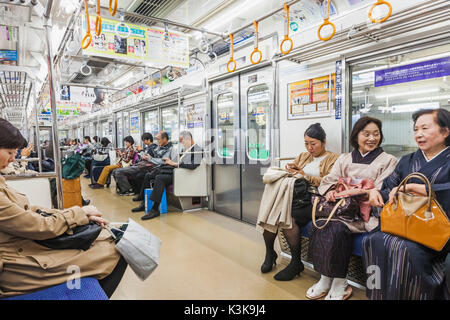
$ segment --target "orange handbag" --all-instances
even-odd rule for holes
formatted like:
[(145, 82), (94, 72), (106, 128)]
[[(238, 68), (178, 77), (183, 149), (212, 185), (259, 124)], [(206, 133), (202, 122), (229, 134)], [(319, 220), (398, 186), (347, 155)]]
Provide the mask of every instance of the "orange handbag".
[[(447, 243), (450, 236), (450, 222), (445, 212), (437, 201), (435, 194), (427, 177), (420, 173), (412, 173), (405, 178), (400, 184), (396, 195), (392, 204), (386, 204), (381, 213), (381, 231), (401, 237), (418, 243), (437, 251), (441, 251)], [(427, 196), (423, 196), (415, 195), (405, 192), (407, 183), (411, 178), (416, 178), (424, 182), (428, 187), (429, 192)]]

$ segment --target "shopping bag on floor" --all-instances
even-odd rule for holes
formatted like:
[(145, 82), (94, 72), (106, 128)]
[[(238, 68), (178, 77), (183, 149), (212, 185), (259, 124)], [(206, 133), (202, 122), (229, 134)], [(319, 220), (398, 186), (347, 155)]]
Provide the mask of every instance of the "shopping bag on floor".
[(110, 226), (107, 228), (111, 233), (116, 242), (116, 248), (125, 259), (137, 276), (143, 281), (147, 279), (156, 268), (158, 265), (160, 253), (161, 240), (143, 227), (130, 218), (128, 223), (123, 224), (122, 228), (117, 228)]

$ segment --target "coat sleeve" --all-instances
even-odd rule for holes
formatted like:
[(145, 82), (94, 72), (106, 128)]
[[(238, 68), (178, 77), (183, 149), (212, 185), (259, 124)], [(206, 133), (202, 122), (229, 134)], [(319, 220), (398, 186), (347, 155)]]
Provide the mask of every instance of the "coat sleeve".
[(325, 195), (332, 186), (337, 183), (340, 177), (344, 176), (343, 171), (344, 163), (346, 154), (342, 154), (336, 161), (331, 169), (329, 174), (322, 178), (320, 185), (318, 189), (321, 195)]
[(0, 231), (13, 235), (33, 240), (44, 240), (56, 237), (64, 233), (68, 230), (80, 225), (84, 225), (89, 223), (88, 217), (80, 207), (75, 207), (64, 210), (48, 210), (47, 212), (51, 211), (52, 215), (47, 218), (31, 210), (26, 210), (10, 200), (3, 192), (0, 192)]
[(398, 161), (394, 156), (390, 156), (388, 161), (386, 165), (384, 166), (383, 167), (380, 173), (375, 180), (375, 188), (379, 190), (383, 188), (382, 187), (384, 180), (388, 177), (394, 172), (397, 165)]

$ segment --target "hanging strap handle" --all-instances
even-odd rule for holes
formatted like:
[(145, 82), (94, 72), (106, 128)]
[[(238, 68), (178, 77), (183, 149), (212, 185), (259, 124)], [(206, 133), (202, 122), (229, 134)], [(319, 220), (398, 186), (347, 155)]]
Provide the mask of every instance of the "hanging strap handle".
[[(235, 71), (237, 66), (237, 64), (234, 58), (234, 38), (233, 34), (229, 34), (230, 41), (231, 57), (228, 63), (227, 64), (227, 69), (230, 73)], [(230, 66), (233, 65), (233, 67)]]
[(81, 44), (81, 48), (83, 49), (87, 49), (91, 43), (92, 39), (92, 36), (90, 30), (90, 24), (89, 9), (87, 0), (84, 0), (86, 12), (86, 21), (87, 29), (86, 34), (82, 40)]
[(100, 4), (100, 0), (97, 0), (97, 9), (96, 14), (97, 12), (96, 21), (95, 32), (97, 36), (100, 36), (102, 27), (101, 11)]
[[(289, 7), (287, 3), (284, 4), (285, 18), (285, 22), (286, 32), (284, 38), (284, 39), (281, 43), (280, 48), (280, 52), (285, 55), (291, 52), (293, 48), (293, 42), (291, 38), (289, 36)], [(285, 51), (283, 49), (284, 43), (285, 43), (288, 42), (290, 43), (289, 49)]]
[[(116, 12), (117, 12), (118, 0), (111, 0), (109, 2), (109, 11), (112, 16), (115, 16)], [(112, 2), (114, 1), (114, 7), (112, 7)]]
[[(374, 4), (373, 4), (369, 10), (368, 16), (372, 23), (381, 23), (385, 21), (391, 16), (392, 12), (392, 5), (388, 2), (384, 0), (376, 0), (378, 1)], [(387, 5), (389, 10), (388, 13), (385, 17), (381, 19), (377, 19), (373, 18), (372, 14), (374, 9), (378, 6), (380, 6), (381, 5)]]
[[(328, 4), (328, 14), (327, 18), (324, 18), (324, 20), (323, 24), (319, 27), (318, 31), (318, 35), (319, 39), (323, 41), (327, 41), (331, 39), (335, 35), (336, 31), (336, 29), (335, 25), (331, 22), (329, 21), (330, 15), (330, 8), (331, 0), (327, 0)], [(328, 26), (326, 25), (331, 25), (333, 29), (333, 31), (331, 35), (327, 37), (322, 37), (321, 35), (321, 31), (323, 27)]]
[[(258, 26), (258, 22), (255, 20), (253, 24), (254, 24), (255, 30), (255, 39), (254, 50), (251, 55), (250, 58), (252, 64), (257, 64), (261, 62), (262, 58), (262, 53), (259, 49), (259, 39)], [(259, 54), (259, 59), (255, 61), (254, 59), (254, 55), (256, 54)]]

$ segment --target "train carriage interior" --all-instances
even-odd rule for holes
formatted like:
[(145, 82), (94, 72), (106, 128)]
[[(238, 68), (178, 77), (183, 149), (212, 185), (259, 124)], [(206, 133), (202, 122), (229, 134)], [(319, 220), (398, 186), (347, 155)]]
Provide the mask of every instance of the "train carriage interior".
[[(155, 270), (143, 282), (134, 268), (126, 268), (112, 294), (104, 287), (103, 276), (80, 270), (87, 289), (61, 294), (68, 288), (44, 279), (41, 288), (27, 282), (13, 290), (8, 279), (19, 275), (9, 270), (7, 231), (1, 226), (8, 207), (0, 201), (0, 299), (95, 299), (97, 294), (110, 300), (283, 300), (334, 299), (330, 292), (340, 292), (334, 279), (343, 279), (342, 300), (391, 299), (386, 288), (380, 296), (372, 292), (371, 275), (367, 266), (367, 230), (355, 232), (336, 220), (323, 230), (316, 226), (315, 215), (301, 226), (293, 214), (294, 181), (307, 181), (308, 169), (320, 179), (309, 199), (309, 214), (323, 209), (312, 203), (329, 175), (321, 174), (325, 150), (337, 155), (334, 164), (344, 165), (344, 154), (354, 154), (353, 128), (368, 116), (382, 122), (381, 152), (395, 163), (420, 149), (413, 113), (425, 109), (450, 111), (450, 0), (99, 0), (0, 0), (0, 116), (18, 129), (28, 143), (30, 154), (17, 158), (0, 172), (7, 185), (25, 195), (31, 204), (64, 213), (97, 210), (106, 222), (131, 226), (131, 220), (160, 240)], [(334, 258), (312, 252), (322, 248), (317, 239), (331, 229), (347, 228), (348, 256), (346, 276), (329, 275), (325, 260)], [(317, 122), (326, 134), (322, 151), (317, 158), (307, 142), (308, 130)], [(287, 169), (308, 153), (318, 166), (295, 167), (297, 177)], [(280, 273), (292, 267), (294, 258), (303, 266), (282, 282)], [(267, 224), (275, 223), (273, 248), (268, 252)], [(316, 292), (326, 279), (332, 281), (322, 296)], [(293, 230), (297, 230), (298, 245), (292, 246)], [(337, 239), (333, 256), (343, 251)], [(447, 169), (426, 178), (433, 181)], [(403, 293), (397, 299), (416, 299)], [(269, 180), (282, 174), (281, 183)], [(440, 211), (450, 215), (444, 202)], [(48, 276), (58, 268), (44, 270)], [(100, 242), (96, 240), (85, 256)], [(366, 219), (358, 212), (358, 222)], [(448, 217), (445, 231), (450, 234)], [(106, 226), (101, 234), (112, 232)]]

